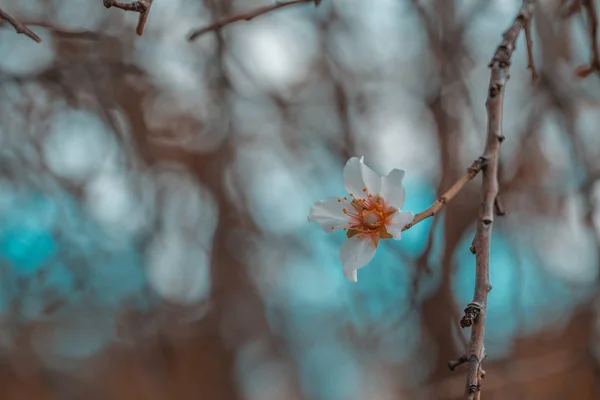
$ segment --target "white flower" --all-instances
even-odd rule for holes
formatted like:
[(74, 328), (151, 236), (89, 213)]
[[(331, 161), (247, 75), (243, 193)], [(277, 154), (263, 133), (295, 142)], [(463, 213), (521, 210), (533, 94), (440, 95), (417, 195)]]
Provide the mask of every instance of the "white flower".
[(353, 157), (347, 163), (344, 169), (344, 185), (350, 197), (329, 197), (319, 201), (311, 208), (308, 218), (308, 222), (318, 222), (326, 232), (341, 230), (347, 231), (347, 239), (341, 247), (340, 256), (344, 269), (344, 276), (353, 282), (357, 282), (357, 271), (372, 260), (380, 239), (393, 238), (398, 241), (401, 237), (401, 230), (415, 218), (411, 212), (400, 212), (405, 200), (405, 191), (402, 185), (402, 180), (405, 174), (403, 170), (394, 169), (387, 176), (381, 177), (363, 162), (364, 157), (359, 158)]

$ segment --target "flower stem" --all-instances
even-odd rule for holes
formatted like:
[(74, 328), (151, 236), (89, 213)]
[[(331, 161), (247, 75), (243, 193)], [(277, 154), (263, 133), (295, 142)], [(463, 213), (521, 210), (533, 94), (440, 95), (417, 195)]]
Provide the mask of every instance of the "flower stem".
[(469, 182), (484, 168), (487, 162), (487, 158), (481, 157), (476, 159), (463, 175), (441, 196), (429, 207), (423, 211), (415, 215), (414, 219), (401, 230), (404, 231), (412, 227), (422, 221), (437, 214), (441, 210), (443, 206), (454, 198), (466, 185)]

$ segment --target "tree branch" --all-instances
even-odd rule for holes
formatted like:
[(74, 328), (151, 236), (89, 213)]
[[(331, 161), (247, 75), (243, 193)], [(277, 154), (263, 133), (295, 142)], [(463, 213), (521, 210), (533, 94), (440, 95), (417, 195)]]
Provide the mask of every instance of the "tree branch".
[(600, 67), (600, 58), (598, 46), (598, 39), (597, 35), (598, 25), (598, 18), (596, 8), (595, 0), (584, 0), (583, 4), (587, 12), (588, 16), (590, 20), (590, 29), (591, 51), (592, 55), (591, 64), (597, 71)]
[(120, 2), (116, 0), (103, 0), (103, 5), (107, 8), (115, 7), (127, 11), (139, 12), (139, 17), (138, 24), (136, 29), (136, 33), (140, 36), (142, 35), (152, 4), (152, 0), (143, 0), (135, 1), (131, 3), (126, 3)]
[(525, 22), (524, 29), (526, 42), (528, 61), (528, 67), (531, 72), (532, 82), (535, 83), (538, 77), (533, 55), (533, 48), (531, 36), (531, 21), (530, 19)]
[(468, 360), (467, 356), (463, 354), (460, 358), (456, 360), (452, 360), (447, 363), (450, 370), (453, 371), (454, 371), (456, 367), (467, 362), (468, 362)]
[[(582, 5), (581, 2), (583, 0), (572, 0), (570, 4), (568, 4), (568, 5), (564, 11), (563, 15), (565, 18), (569, 18), (575, 14), (576, 13), (580, 11)], [(567, 0), (563, 0), (563, 3), (567, 2), (565, 1)]]
[(409, 229), (418, 223), (437, 214), (446, 203), (453, 199), (462, 188), (470, 181), (485, 167), (486, 161), (483, 157), (480, 157), (472, 163), (472, 164), (467, 170), (465, 174), (455, 182), (449, 190), (448, 190), (429, 207), (425, 210), (415, 215), (414, 219), (401, 230), (403, 231)]
[(14, 27), (15, 31), (19, 34), (23, 34), (27, 36), (39, 44), (41, 42), (41, 38), (38, 36), (25, 25), (18, 21), (8, 14), (1, 9), (0, 10), (0, 19), (5, 20)]
[(188, 36), (188, 41), (193, 41), (202, 35), (212, 31), (216, 31), (228, 25), (242, 21), (249, 21), (257, 17), (278, 9), (289, 6), (306, 3), (313, 3), (317, 6), (320, 4), (321, 0), (292, 0), (282, 2), (278, 1), (271, 5), (258, 8), (247, 12), (222, 19), (209, 25), (192, 31)]
[(491, 73), (486, 106), (488, 117), (488, 129), (483, 158), (487, 161), (483, 171), (482, 188), (483, 195), (474, 243), (476, 258), (476, 276), (473, 300), (467, 307), (461, 323), (463, 327), (471, 326), (471, 335), (466, 354), (469, 363), (465, 390), (466, 399), (473, 399), (478, 398), (483, 372), (481, 365), (485, 357), (484, 340), (487, 299), (488, 293), (491, 289), (489, 278), (489, 259), (492, 229), (494, 218), (494, 206), (498, 192), (498, 156), (501, 143), (504, 139), (502, 131), (502, 120), (504, 89), (509, 76), (510, 59), (515, 48), (517, 38), (532, 16), (534, 5), (534, 0), (523, 0), (522, 6), (512, 25), (503, 35), (503, 40), (496, 50), (490, 63)]

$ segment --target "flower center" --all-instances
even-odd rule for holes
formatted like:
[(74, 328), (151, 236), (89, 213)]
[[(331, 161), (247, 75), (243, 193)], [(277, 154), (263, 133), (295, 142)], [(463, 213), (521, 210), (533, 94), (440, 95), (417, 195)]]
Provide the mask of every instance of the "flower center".
[[(343, 200), (350, 206), (342, 210), (349, 218), (347, 233), (348, 238), (358, 235), (358, 237), (369, 235), (373, 237), (374, 243), (381, 239), (391, 238), (393, 236), (388, 233), (386, 227), (391, 221), (391, 216), (398, 210), (388, 205), (380, 196), (376, 196), (369, 194), (364, 198), (357, 198), (351, 193), (352, 200), (345, 198)], [(367, 189), (362, 189), (365, 193)]]
[(380, 226), (382, 221), (384, 217), (382, 212), (375, 209), (366, 209), (362, 211), (362, 223), (366, 229), (376, 229)]

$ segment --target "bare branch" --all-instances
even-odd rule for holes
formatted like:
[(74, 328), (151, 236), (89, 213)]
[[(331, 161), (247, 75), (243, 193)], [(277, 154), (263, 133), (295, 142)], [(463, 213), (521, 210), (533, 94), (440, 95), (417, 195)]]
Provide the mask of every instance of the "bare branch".
[(136, 29), (136, 33), (141, 36), (143, 32), (152, 4), (152, 0), (143, 0), (135, 1), (131, 3), (126, 3), (120, 2), (116, 0), (103, 0), (103, 5), (107, 8), (115, 7), (127, 11), (139, 12), (139, 17), (138, 24)]
[(451, 188), (440, 197), (429, 207), (425, 210), (415, 215), (414, 219), (401, 230), (403, 231), (409, 229), (413, 226), (422, 221), (437, 214), (445, 204), (454, 198), (466, 184), (470, 181), (485, 167), (486, 161), (482, 156), (472, 163), (472, 165), (468, 168), (466, 173), (453, 184)]
[(533, 83), (537, 81), (538, 76), (537, 71), (535, 65), (533, 54), (533, 48), (531, 36), (531, 20), (527, 20), (525, 23), (524, 28), (526, 43), (527, 48), (528, 64), (528, 68), (530, 69)]
[(321, 0), (292, 0), (281, 2), (278, 1), (271, 5), (258, 8), (247, 12), (222, 19), (207, 26), (192, 31), (188, 36), (188, 41), (193, 41), (202, 35), (212, 31), (216, 31), (219, 30), (225, 26), (242, 21), (249, 21), (257, 17), (281, 8), (306, 3), (313, 3), (317, 6), (320, 4)]
[(467, 362), (468, 360), (468, 358), (463, 353), (459, 359), (450, 361), (448, 362), (448, 366), (451, 371), (454, 371), (458, 366)]
[(504, 216), (506, 212), (502, 201), (499, 193), (496, 197), (494, 204), (495, 211), (497, 216)]
[(14, 27), (15, 31), (19, 34), (23, 34), (27, 36), (39, 44), (41, 42), (41, 38), (32, 31), (24, 24), (18, 21), (8, 14), (1, 9), (0, 10), (0, 19), (5, 20)]
[(488, 129), (483, 159), (487, 160), (483, 173), (482, 186), (483, 195), (474, 243), (476, 258), (476, 276), (473, 300), (465, 310), (465, 315), (461, 321), (461, 327), (471, 326), (471, 335), (466, 354), (469, 365), (465, 390), (466, 399), (473, 399), (477, 397), (480, 390), (482, 373), (481, 364), (485, 356), (484, 345), (485, 322), (488, 292), (492, 289), (489, 279), (489, 258), (495, 205), (498, 193), (498, 162), (500, 145), (504, 139), (502, 131), (502, 120), (504, 89), (509, 77), (510, 60), (516, 44), (516, 40), (531, 18), (534, 6), (534, 0), (524, 0), (521, 8), (510, 28), (503, 35), (503, 40), (496, 50), (490, 63), (491, 73), (486, 106), (488, 117)]

